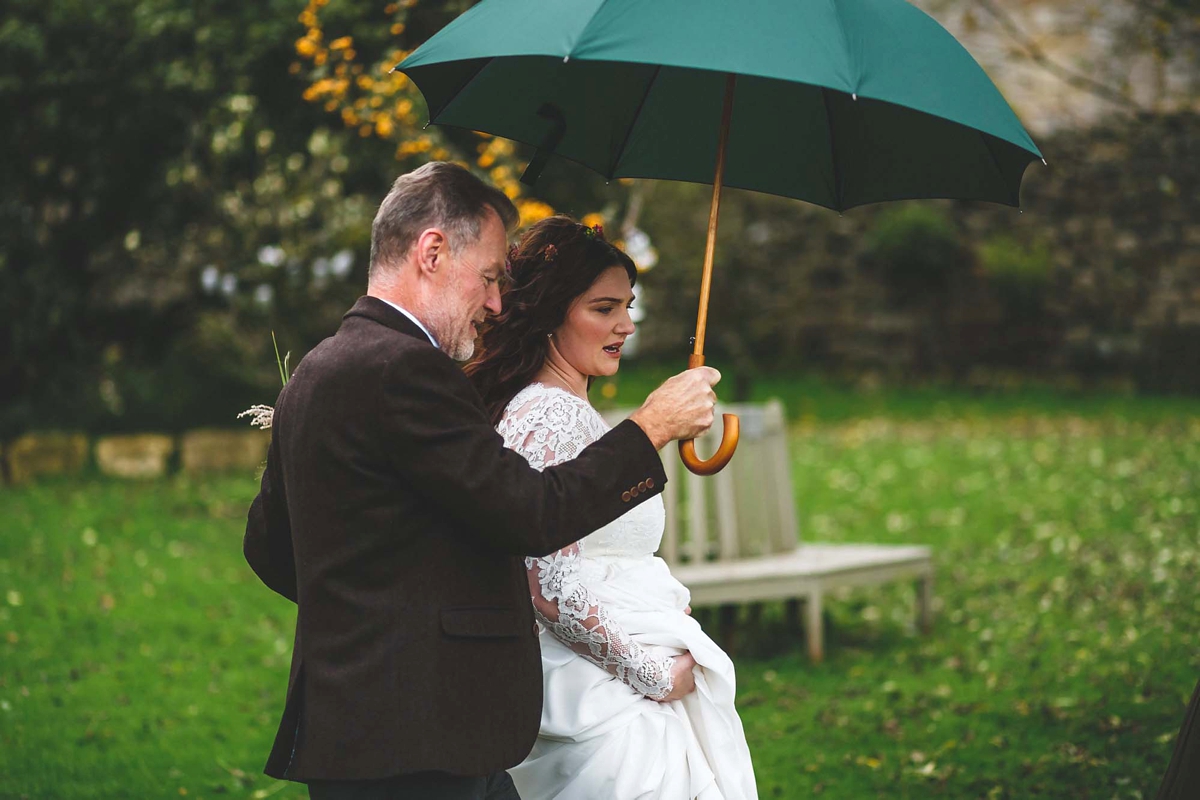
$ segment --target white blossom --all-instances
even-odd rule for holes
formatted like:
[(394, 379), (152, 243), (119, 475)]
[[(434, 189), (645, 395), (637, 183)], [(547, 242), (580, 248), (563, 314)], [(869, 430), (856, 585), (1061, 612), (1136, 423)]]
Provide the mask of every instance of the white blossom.
[(273, 415), (273, 407), (266, 405), (257, 404), (238, 414), (236, 418), (240, 419), (247, 416), (251, 416), (250, 424), (255, 427), (265, 430), (270, 429), (272, 425)]

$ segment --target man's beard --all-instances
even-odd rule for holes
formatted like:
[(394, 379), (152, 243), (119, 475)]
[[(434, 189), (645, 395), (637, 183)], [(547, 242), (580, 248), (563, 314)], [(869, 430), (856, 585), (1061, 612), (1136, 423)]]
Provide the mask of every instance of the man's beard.
[(439, 348), (454, 360), (460, 362), (468, 361), (473, 355), (475, 350), (475, 338), (470, 327), (469, 320), (465, 320), (446, 309), (440, 309), (432, 314), (429, 326), (439, 344)]
[(475, 338), (464, 338), (456, 342), (449, 343), (441, 349), (457, 362), (465, 362), (471, 359), (475, 351)]

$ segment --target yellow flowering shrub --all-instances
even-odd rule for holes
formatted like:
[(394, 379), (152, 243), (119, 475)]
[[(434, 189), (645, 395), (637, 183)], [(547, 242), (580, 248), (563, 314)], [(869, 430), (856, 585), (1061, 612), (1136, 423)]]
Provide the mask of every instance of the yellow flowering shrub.
[[(302, 94), (305, 101), (320, 104), (326, 112), (340, 114), (343, 124), (365, 138), (374, 137), (396, 143), (395, 159), (411, 166), (430, 160), (452, 160), (466, 164), (472, 154), (462, 152), (433, 128), (426, 128), (420, 92), (404, 74), (390, 71), (411, 52), (398, 45), (374, 63), (361, 63), (352, 35), (340, 35), (326, 43), (326, 32), (322, 26), (321, 11), (330, 0), (310, 0), (297, 18), (305, 30), (294, 44), (298, 59), (288, 70), (294, 74), (303, 71), (306, 61), (311, 81)], [(517, 161), (513, 142), (478, 132), (479, 139), (471, 166), (494, 183), (517, 204), (523, 226), (555, 213), (544, 201), (525, 197), (518, 179), (525, 166)], [(389, 20), (389, 34), (400, 38), (408, 28), (409, 15), (421, 0), (403, 0), (385, 5), (382, 11)]]

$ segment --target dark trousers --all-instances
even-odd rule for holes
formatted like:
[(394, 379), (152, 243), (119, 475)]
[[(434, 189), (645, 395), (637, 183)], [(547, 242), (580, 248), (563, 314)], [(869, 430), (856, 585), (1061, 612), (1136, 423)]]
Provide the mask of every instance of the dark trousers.
[(1156, 800), (1194, 800), (1200, 796), (1200, 683), (1198, 683), (1187, 709), (1175, 746), (1173, 754), (1162, 783), (1156, 796)]
[(424, 772), (378, 780), (354, 781), (313, 781), (308, 784), (310, 800), (521, 800), (507, 772), (501, 771), (484, 777), (462, 777), (440, 772)]

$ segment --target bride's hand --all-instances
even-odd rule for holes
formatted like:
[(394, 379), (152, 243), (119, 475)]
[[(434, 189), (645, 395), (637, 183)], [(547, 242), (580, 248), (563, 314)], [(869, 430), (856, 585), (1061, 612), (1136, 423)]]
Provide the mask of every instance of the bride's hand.
[(681, 699), (695, 690), (695, 681), (693, 671), (696, 663), (689, 651), (679, 656), (674, 657), (671, 670), (673, 682), (673, 690), (668, 694), (657, 702), (669, 702)]

